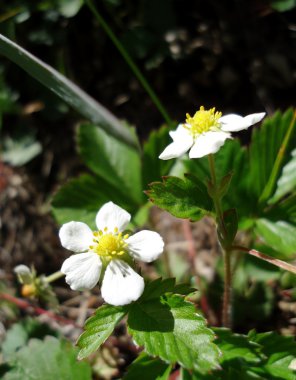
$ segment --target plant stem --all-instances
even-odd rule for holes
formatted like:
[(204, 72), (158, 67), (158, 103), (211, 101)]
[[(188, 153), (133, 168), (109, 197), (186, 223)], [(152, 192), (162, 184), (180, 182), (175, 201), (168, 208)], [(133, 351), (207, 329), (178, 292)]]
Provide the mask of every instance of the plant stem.
[[(223, 326), (227, 327), (231, 327), (231, 267), (230, 250), (225, 247), (222, 240), (220, 243), (223, 251), (224, 263), (224, 286), (223, 301), (222, 318), (222, 322)], [(224, 224), (222, 207), (221, 204), (221, 200), (219, 196), (218, 191), (217, 179), (215, 169), (214, 156), (209, 153), (208, 158), (210, 171), (211, 175), (212, 184), (212, 193), (211, 195), (213, 200), (216, 213), (217, 217), (217, 221), (218, 229), (220, 229), (225, 236), (227, 231)], [(218, 239), (220, 234), (218, 232)]]
[(224, 327), (228, 327), (230, 328), (232, 323), (231, 322), (231, 270), (230, 251), (225, 249), (223, 250), (224, 258), (224, 288), (223, 299), (222, 320), (222, 324)]
[(45, 276), (45, 280), (48, 284), (49, 283), (53, 282), (64, 276), (64, 273), (63, 273), (59, 271), (58, 271), (54, 273), (46, 277)]
[(278, 259), (272, 257), (258, 251), (254, 249), (249, 249), (245, 247), (239, 246), (233, 246), (232, 245), (231, 250), (237, 250), (241, 251), (246, 252), (251, 255), (270, 263), (280, 268), (290, 272), (296, 274), (296, 266), (290, 264)]
[(107, 23), (102, 16), (98, 11), (93, 2), (93, 0), (85, 0), (85, 2), (93, 14), (114, 44), (134, 74), (148, 94), (154, 103), (168, 125), (169, 126), (173, 126), (174, 124), (160, 100), (146, 79), (129, 54), (120, 41), (115, 35)]

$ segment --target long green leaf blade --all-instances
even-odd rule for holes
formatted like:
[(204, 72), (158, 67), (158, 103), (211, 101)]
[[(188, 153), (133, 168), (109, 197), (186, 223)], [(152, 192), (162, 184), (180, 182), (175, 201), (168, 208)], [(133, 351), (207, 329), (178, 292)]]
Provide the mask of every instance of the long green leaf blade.
[(137, 147), (137, 144), (132, 133), (113, 115), (104, 107), (87, 94), (76, 85), (53, 68), (42, 61), (12, 41), (0, 34), (0, 53), (18, 65), (34, 78), (40, 82), (46, 87), (52, 91), (82, 115), (96, 124), (97, 124), (108, 133), (134, 147)]

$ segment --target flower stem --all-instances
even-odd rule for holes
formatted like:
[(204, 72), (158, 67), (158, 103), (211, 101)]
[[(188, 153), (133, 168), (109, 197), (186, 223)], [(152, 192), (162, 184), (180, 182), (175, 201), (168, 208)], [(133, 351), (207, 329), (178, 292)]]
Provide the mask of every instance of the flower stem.
[[(231, 327), (231, 262), (230, 251), (223, 243), (220, 238), (220, 234), (218, 232), (218, 238), (220, 242), (223, 252), (224, 262), (224, 286), (223, 301), (222, 318), (222, 322), (223, 326), (227, 327)], [(225, 237), (226, 235), (226, 229), (224, 224), (222, 207), (221, 204), (221, 200), (218, 191), (218, 187), (216, 174), (215, 169), (214, 156), (209, 153), (208, 158), (211, 177), (211, 197), (212, 197), (216, 213), (216, 217), (217, 225), (220, 230)]]
[(44, 280), (48, 283), (54, 282), (55, 281), (64, 276), (64, 273), (63, 273), (59, 271), (56, 272), (46, 277), (45, 278)]

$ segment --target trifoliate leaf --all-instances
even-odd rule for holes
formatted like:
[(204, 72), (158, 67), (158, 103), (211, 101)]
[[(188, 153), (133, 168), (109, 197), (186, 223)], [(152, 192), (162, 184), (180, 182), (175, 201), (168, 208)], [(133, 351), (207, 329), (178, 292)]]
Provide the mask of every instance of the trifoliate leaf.
[(97, 309), (96, 313), (88, 319), (85, 324), (85, 331), (81, 335), (78, 340), (77, 344), (80, 349), (78, 356), (79, 359), (83, 359), (99, 348), (106, 340), (112, 333), (117, 324), (118, 324), (125, 315), (127, 311), (127, 309), (110, 305), (104, 305)]
[(171, 177), (163, 177), (163, 182), (155, 182), (150, 184), (150, 190), (146, 192), (150, 200), (159, 207), (169, 212), (173, 215), (180, 218), (189, 219), (196, 221), (200, 219), (205, 215), (210, 213), (213, 207), (211, 198), (209, 197), (206, 186), (196, 177), (188, 174), (184, 180), (177, 177), (169, 176)]
[(195, 368), (203, 372), (217, 367), (218, 363), (219, 351), (213, 342), (214, 334), (212, 330), (207, 327), (205, 319), (196, 310), (193, 304), (186, 301), (180, 296), (172, 294), (167, 294), (158, 298), (140, 300), (130, 306), (128, 320), (128, 329), (134, 340), (138, 345), (143, 346), (146, 352), (150, 355), (155, 355), (168, 362), (173, 363), (178, 362), (180, 365), (190, 369)]

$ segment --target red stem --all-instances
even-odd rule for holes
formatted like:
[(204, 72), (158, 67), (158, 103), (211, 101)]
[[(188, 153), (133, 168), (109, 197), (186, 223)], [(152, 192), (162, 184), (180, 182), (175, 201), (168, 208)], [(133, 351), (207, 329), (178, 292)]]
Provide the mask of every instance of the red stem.
[(71, 324), (78, 328), (82, 328), (74, 322), (65, 318), (55, 314), (55, 313), (51, 312), (37, 306), (35, 306), (26, 301), (22, 299), (17, 298), (6, 293), (0, 293), (0, 299), (2, 299), (10, 302), (16, 305), (20, 308), (25, 310), (32, 309), (33, 309), (34, 313), (38, 315), (46, 315), (52, 319), (53, 319), (64, 324)]

